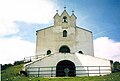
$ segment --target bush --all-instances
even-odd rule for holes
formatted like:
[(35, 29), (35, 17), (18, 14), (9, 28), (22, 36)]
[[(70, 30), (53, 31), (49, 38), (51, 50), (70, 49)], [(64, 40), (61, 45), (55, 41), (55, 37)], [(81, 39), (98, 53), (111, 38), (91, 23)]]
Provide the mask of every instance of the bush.
[(23, 61), (15, 61), (14, 64), (9, 64), (11, 63), (2, 65), (1, 70), (4, 70), (12, 66), (16, 65), (25, 64), (25, 62)]
[(14, 65), (18, 65), (26, 63), (23, 61), (16, 61), (15, 60)]
[(116, 61), (116, 62), (113, 63), (113, 72), (120, 72), (120, 63)]
[(4, 70), (14, 65), (10, 64), (4, 64), (3, 66), (2, 64), (1, 70)]

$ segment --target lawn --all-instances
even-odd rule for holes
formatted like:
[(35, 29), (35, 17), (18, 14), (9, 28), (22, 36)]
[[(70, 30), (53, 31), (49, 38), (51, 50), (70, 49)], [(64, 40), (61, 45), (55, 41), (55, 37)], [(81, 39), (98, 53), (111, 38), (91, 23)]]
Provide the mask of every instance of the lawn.
[(112, 73), (108, 75), (102, 76), (93, 76), (87, 77), (89, 76), (79, 77), (49, 77), (45, 78), (41, 77), (30, 77), (18, 76), (17, 73), (19, 73), (19, 72), (22, 68), (23, 65), (21, 64), (22, 65), (13, 66), (7, 69), (2, 71), (1, 74), (2, 72), (1, 77), (2, 81), (120, 81), (120, 72), (116, 73)]

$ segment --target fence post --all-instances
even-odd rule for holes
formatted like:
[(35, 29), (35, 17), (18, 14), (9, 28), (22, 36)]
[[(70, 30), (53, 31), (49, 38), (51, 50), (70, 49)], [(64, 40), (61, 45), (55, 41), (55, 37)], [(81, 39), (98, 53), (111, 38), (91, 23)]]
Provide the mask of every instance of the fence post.
[(40, 67), (38, 67), (38, 76), (39, 78)]
[(27, 72), (27, 73), (29, 77), (29, 72), (28, 67), (24, 70)]
[(89, 77), (89, 66), (87, 66), (88, 75)]
[(99, 68), (99, 77), (101, 74), (100, 69), (100, 65)]
[(51, 77), (53, 77), (53, 67), (51, 67)]

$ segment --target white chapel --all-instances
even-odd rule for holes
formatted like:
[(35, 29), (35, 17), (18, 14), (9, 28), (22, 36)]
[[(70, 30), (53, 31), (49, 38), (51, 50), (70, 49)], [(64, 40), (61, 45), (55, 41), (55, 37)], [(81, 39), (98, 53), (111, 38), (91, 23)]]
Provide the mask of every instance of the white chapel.
[(76, 24), (76, 20), (77, 18), (74, 13), (73, 10), (71, 15), (67, 13), (66, 9), (65, 8), (61, 15), (60, 13), (59, 15), (58, 11), (57, 11), (54, 17), (54, 25), (46, 28), (42, 29), (36, 31), (36, 49), (35, 60), (32, 61), (24, 65), (24, 68), (26, 72), (27, 72), (29, 76), (46, 77), (63, 77), (68, 76), (66, 77), (75, 76), (86, 76), (103, 75), (111, 73), (111, 65), (110, 60), (94, 57), (93, 37), (93, 36), (91, 31), (90, 31), (77, 26)]

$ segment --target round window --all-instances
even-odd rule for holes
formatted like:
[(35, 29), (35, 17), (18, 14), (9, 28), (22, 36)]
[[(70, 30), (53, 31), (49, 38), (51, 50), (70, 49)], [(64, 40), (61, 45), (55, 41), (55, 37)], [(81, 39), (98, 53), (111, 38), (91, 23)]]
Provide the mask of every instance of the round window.
[(49, 49), (47, 52), (47, 55), (51, 54), (51, 51)]

